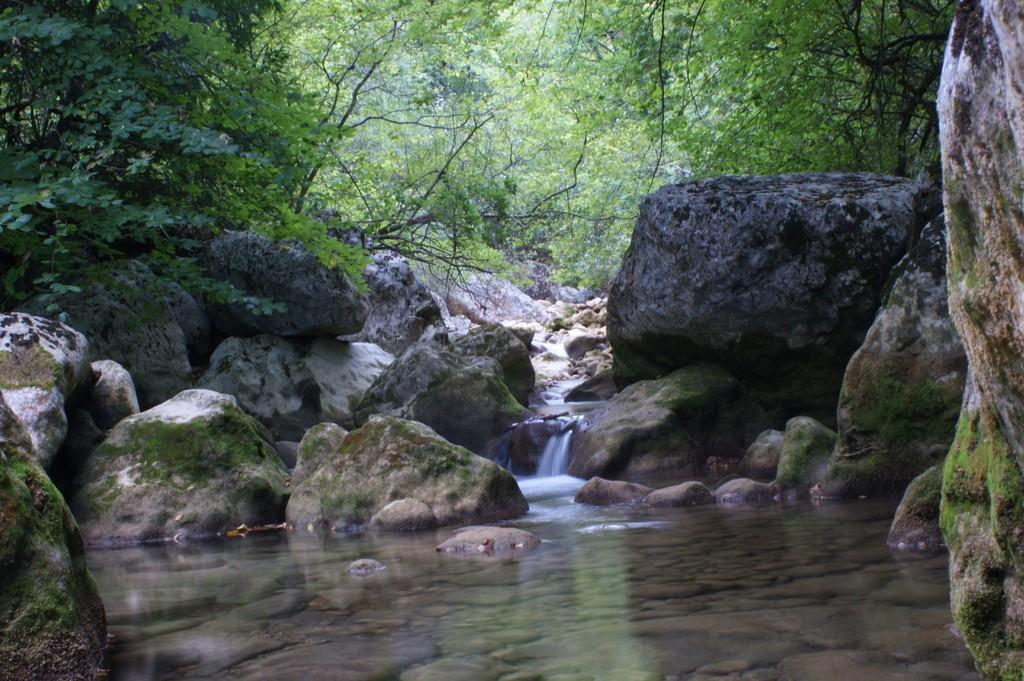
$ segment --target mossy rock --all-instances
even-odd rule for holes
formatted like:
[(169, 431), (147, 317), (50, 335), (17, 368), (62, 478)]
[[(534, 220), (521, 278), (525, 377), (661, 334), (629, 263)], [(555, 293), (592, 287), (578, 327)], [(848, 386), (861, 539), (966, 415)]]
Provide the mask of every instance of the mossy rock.
[(731, 452), (738, 460), (747, 439), (743, 430), (725, 426), (728, 416), (743, 411), (737, 383), (728, 372), (714, 365), (703, 364), (680, 369), (660, 379), (635, 383), (614, 396), (606, 406), (581, 423), (573, 442), (569, 474), (587, 478), (598, 476), (610, 479), (630, 479), (665, 474), (686, 477), (698, 474), (709, 454), (723, 455), (729, 444), (717, 439), (724, 433), (733, 439)]
[(473, 330), (453, 343), (452, 348), (455, 353), (471, 359), (480, 358), (494, 359), (500, 367), (502, 380), (516, 400), (525, 405), (534, 386), (536, 378), (528, 347), (512, 330), (501, 325), (483, 325)]
[(787, 422), (775, 480), (775, 484), (784, 489), (802, 488), (810, 485), (827, 465), (836, 443), (836, 433), (810, 417), (795, 417)]
[(335, 423), (325, 422), (314, 426), (307, 431), (298, 445), (295, 469), (292, 473), (292, 483), (293, 487), (297, 486), (322, 465), (336, 455), (343, 441), (348, 436), (348, 431)]
[(897, 510), (887, 538), (887, 545), (893, 549), (903, 551), (935, 552), (945, 547), (939, 523), (942, 483), (942, 467), (937, 465), (921, 474), (910, 483)]
[(86, 567), (83, 544), (75, 521), (61, 496), (34, 459), (27, 435), (0, 397), (0, 400), (0, 480), (0, 674), (4, 679), (44, 679), (55, 681), (93, 679), (98, 670), (106, 644), (106, 626), (104, 610), (95, 585)]
[(439, 525), (507, 519), (526, 513), (528, 505), (512, 475), (495, 464), (451, 443), (423, 424), (385, 415), (374, 418), (345, 438), (336, 456), (327, 461), (296, 487), (287, 507), (287, 518), (290, 525), (303, 530), (344, 530), (362, 527), (379, 511), (392, 502), (404, 499), (415, 500), (430, 507)]
[(286, 482), (287, 474), (266, 430), (239, 408), (233, 397), (205, 390), (188, 390), (154, 408), (120, 422), (88, 460), (78, 478), (79, 490), (71, 503), (88, 544), (102, 546), (215, 538), (242, 524), (253, 526), (281, 522), (288, 489)]

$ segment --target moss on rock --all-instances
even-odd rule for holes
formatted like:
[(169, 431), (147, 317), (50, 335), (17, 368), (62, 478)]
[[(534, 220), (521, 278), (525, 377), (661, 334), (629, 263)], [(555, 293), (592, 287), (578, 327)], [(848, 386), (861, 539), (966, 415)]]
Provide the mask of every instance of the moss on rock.
[(836, 433), (810, 417), (795, 417), (787, 422), (775, 480), (775, 484), (783, 488), (795, 488), (807, 486), (816, 478), (820, 470), (826, 466), (836, 444)]

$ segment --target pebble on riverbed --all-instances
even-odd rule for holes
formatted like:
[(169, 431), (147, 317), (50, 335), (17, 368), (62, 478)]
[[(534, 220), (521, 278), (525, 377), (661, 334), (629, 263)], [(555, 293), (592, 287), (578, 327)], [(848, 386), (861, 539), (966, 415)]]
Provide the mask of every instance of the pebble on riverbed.
[(352, 575), (358, 577), (365, 577), (373, 575), (386, 570), (386, 566), (378, 561), (371, 559), (360, 559), (353, 562), (349, 565), (348, 572)]

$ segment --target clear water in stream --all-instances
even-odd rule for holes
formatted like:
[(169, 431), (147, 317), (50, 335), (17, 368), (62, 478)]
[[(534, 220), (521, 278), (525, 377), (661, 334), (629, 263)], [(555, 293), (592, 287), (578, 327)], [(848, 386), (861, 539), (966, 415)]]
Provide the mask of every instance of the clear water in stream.
[[(510, 558), (457, 558), (435, 554), (434, 546), (451, 532), (316, 539), (289, 535), (253, 537), (207, 546), (135, 549), (92, 553), (90, 562), (105, 600), (113, 636), (110, 660), (111, 679), (222, 679), (414, 681), (663, 681), (675, 680), (814, 681), (977, 681), (968, 654), (950, 630), (945, 557), (896, 557), (883, 544), (894, 504), (868, 501), (822, 506), (675, 509), (591, 508), (574, 505), (570, 499), (581, 481), (559, 476), (522, 481), (533, 509), (514, 525), (536, 532), (545, 542), (534, 553)], [(347, 575), (350, 560), (373, 557), (389, 566), (382, 575), (361, 579)]]

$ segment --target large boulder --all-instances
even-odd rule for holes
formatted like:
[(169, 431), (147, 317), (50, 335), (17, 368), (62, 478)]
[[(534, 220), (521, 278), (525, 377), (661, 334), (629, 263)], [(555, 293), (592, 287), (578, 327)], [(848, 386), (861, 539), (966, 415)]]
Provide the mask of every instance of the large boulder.
[(908, 486), (898, 507), (887, 537), (887, 545), (893, 549), (903, 551), (935, 552), (945, 547), (939, 523), (942, 481), (942, 466), (935, 465), (914, 479)]
[(316, 425), (309, 429), (298, 444), (296, 455), (296, 462), (292, 475), (292, 483), (293, 487), (297, 486), (314, 472), (322, 465), (336, 456), (343, 441), (348, 436), (348, 431), (335, 423), (325, 422)]
[(390, 250), (374, 254), (372, 262), (363, 273), (369, 288), (369, 309), (366, 321), (361, 331), (343, 340), (371, 342), (394, 354), (399, 354), (416, 342), (432, 327), (443, 325), (442, 313), (440, 307), (429, 290), (416, 276), (406, 259)]
[(207, 390), (189, 390), (151, 409), (121, 421), (87, 461), (78, 478), (79, 489), (71, 504), (88, 545), (114, 546), (138, 543), (211, 539), (241, 525), (256, 526), (281, 522), (288, 491), (286, 482), (287, 472), (272, 444), (268, 433), (239, 407), (234, 398)]
[(424, 281), (445, 303), (451, 315), (463, 315), (478, 324), (499, 324), (507, 320), (515, 320), (545, 323), (551, 318), (545, 309), (510, 282), (488, 273), (473, 273), (460, 280), (453, 279), (430, 273), (423, 273)]
[(775, 484), (784, 489), (806, 489), (813, 482), (819, 479), (833, 453), (837, 436), (835, 432), (810, 417), (796, 417), (787, 421), (775, 479)]
[(452, 343), (452, 351), (469, 359), (481, 358), (489, 358), (497, 361), (500, 367), (503, 382), (520, 403), (526, 405), (536, 379), (528, 347), (509, 329), (502, 325), (487, 324), (472, 330)]
[(260, 420), (278, 439), (299, 440), (310, 426), (332, 420), (347, 427), (352, 427), (354, 409), (369, 387), (395, 358), (374, 344), (344, 342), (329, 337), (312, 340), (283, 338), (267, 335), (244, 338), (230, 338), (221, 343), (211, 357), (209, 370), (198, 380), (198, 386), (234, 396), (246, 411)]
[(700, 473), (707, 458), (712, 455), (739, 458), (745, 445), (762, 424), (760, 415), (747, 410), (735, 380), (728, 372), (714, 365), (698, 365), (678, 370), (661, 379), (634, 383), (616, 395), (601, 409), (587, 416), (581, 423), (573, 440), (569, 473), (578, 477), (639, 478), (655, 475), (693, 476)]
[(67, 434), (68, 423), (64, 407), (65, 400), (89, 378), (88, 343), (80, 333), (62, 324), (43, 318), (21, 313), (0, 314), (0, 394), (28, 433), (36, 459), (44, 468), (51, 465)]
[(963, 394), (967, 365), (965, 353), (949, 313), (946, 286), (946, 251), (944, 222), (937, 218), (922, 231), (921, 238), (898, 269), (898, 276), (864, 342), (847, 366), (838, 408), (839, 441), (832, 464), (822, 483), (827, 496), (898, 495), (917, 474), (943, 460), (952, 440)]
[(76, 524), (62, 497), (36, 462), (31, 438), (0, 395), (0, 661), (0, 679), (45, 679), (49, 681), (76, 681), (94, 678), (99, 670), (107, 640), (104, 608), (86, 565), (83, 543)]
[(225, 232), (209, 243), (205, 259), (207, 270), (212, 278), (227, 282), (245, 296), (266, 299), (282, 305), (283, 309), (264, 314), (241, 301), (228, 304), (217, 304), (210, 307), (211, 318), (215, 328), (224, 336), (241, 336), (265, 333), (281, 336), (334, 336), (357, 333), (362, 329), (368, 313), (366, 300), (342, 270), (326, 266), (298, 242), (276, 242), (250, 231)]
[[(379, 376), (365, 394), (356, 411), (356, 423), (364, 423), (374, 414), (386, 414), (415, 420), (428, 425), (451, 442), (481, 453), (510, 427), (528, 417), (529, 413), (510, 391), (505, 381), (510, 373), (497, 359), (473, 355), (470, 350), (478, 345), (471, 339), (467, 345), (459, 348), (445, 344), (422, 342), (410, 347)], [(517, 344), (522, 345), (510, 332), (502, 330)]]
[(846, 364), (863, 339), (877, 309), (889, 274), (933, 210), (932, 192), (909, 180), (865, 174), (830, 173), (755, 177), (730, 176), (666, 186), (644, 199), (625, 260), (609, 292), (608, 333), (614, 350), (617, 378), (621, 384), (657, 376), (697, 361), (713, 361), (725, 367), (766, 404), (782, 406), (788, 415), (804, 413), (830, 423)]
[[(205, 313), (192, 296), (178, 285), (160, 280), (141, 262), (127, 261), (120, 265), (113, 276), (84, 286), (81, 291), (60, 295), (56, 304), (66, 315), (66, 323), (89, 339), (89, 361), (110, 359), (123, 366), (132, 375), (142, 408), (155, 405), (191, 386), (192, 370), (189, 339), (182, 324), (186, 324), (189, 334), (201, 336), (209, 333)], [(25, 310), (44, 315), (46, 306), (39, 298), (26, 303)]]
[[(526, 512), (528, 505), (512, 475), (495, 464), (449, 442), (425, 425), (393, 417), (377, 417), (345, 438), (336, 456), (326, 461), (295, 488), (287, 508), (287, 521), (298, 529), (343, 530), (364, 525), (391, 503), (400, 500), (415, 500), (430, 508), (438, 525), (508, 519)], [(405, 515), (413, 505), (409, 503), (380, 517), (385, 525), (399, 515)]]
[(941, 524), (950, 553), (951, 602), (954, 617), (982, 673), (988, 678), (1011, 679), (1024, 677), (1024, 465), (1024, 258), (1020, 245), (1024, 240), (1024, 213), (1020, 210), (1024, 177), (1024, 39), (1024, 18), (1019, 3), (1008, 0), (981, 0), (959, 4), (946, 53), (938, 99), (947, 226), (950, 311), (967, 352), (971, 373), (955, 437), (944, 467)]

